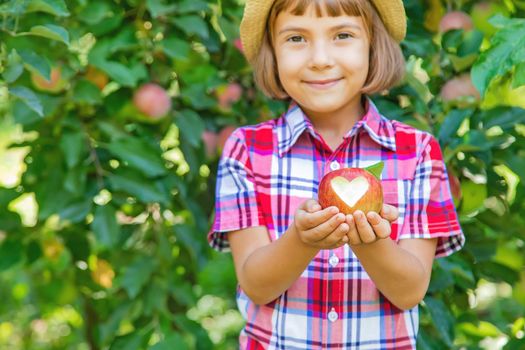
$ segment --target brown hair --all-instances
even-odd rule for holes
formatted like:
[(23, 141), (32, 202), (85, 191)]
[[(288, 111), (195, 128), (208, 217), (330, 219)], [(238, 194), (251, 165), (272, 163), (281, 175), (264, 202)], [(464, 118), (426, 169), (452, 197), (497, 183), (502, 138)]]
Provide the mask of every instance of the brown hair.
[(403, 78), (405, 65), (405, 61), (399, 45), (389, 34), (377, 12), (369, 0), (276, 0), (273, 5), (268, 17), (267, 23), (259, 51), (254, 60), (254, 72), (255, 82), (266, 95), (273, 98), (284, 99), (288, 97), (279, 79), (276, 60), (272, 43), (274, 23), (279, 13), (289, 10), (293, 15), (302, 16), (310, 6), (314, 4), (317, 17), (321, 17), (324, 9), (329, 16), (334, 17), (344, 14), (351, 16), (357, 16), (362, 17), (370, 43), (370, 53), (369, 72), (362, 91), (367, 94), (372, 94), (387, 90), (394, 86)]

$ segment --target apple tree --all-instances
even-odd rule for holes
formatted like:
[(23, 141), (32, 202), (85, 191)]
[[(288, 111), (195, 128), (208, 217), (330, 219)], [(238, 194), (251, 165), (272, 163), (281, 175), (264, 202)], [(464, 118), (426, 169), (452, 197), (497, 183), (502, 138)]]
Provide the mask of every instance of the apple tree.
[[(212, 219), (217, 161), (225, 140), (235, 127), (276, 117), (286, 108), (286, 102), (268, 100), (255, 87), (250, 68), (243, 57), (238, 31), (243, 1), (165, 0), (5, 0), (0, 3), (0, 293), (0, 349), (234, 349), (243, 323), (234, 302), (236, 281), (230, 255), (213, 253), (206, 243), (206, 234)], [(525, 345), (524, 198), (525, 154), (525, 3), (520, 0), (490, 1), (456, 0), (404, 0), (409, 20), (408, 35), (401, 45), (407, 61), (407, 73), (403, 83), (388, 92), (372, 97), (384, 114), (435, 134), (442, 146), (467, 243), (462, 252), (435, 262), (429, 291), (421, 306), (420, 349), (485, 348), (522, 349)]]

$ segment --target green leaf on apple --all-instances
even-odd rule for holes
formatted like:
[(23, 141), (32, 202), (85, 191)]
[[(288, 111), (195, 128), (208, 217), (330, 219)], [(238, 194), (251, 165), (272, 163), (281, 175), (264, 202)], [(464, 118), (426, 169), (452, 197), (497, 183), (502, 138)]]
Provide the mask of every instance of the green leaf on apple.
[(366, 170), (372, 174), (379, 180), (380, 180), (381, 174), (384, 168), (384, 162), (382, 161), (375, 164), (365, 168), (365, 170)]

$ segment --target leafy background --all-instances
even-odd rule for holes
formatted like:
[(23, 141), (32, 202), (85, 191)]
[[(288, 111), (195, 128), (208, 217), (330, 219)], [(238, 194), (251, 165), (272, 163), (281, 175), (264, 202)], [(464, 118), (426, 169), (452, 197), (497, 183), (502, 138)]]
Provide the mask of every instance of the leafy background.
[[(268, 101), (253, 85), (251, 70), (243, 58), (238, 38), (238, 27), (242, 12), (242, 0), (157, 0), (5, 0), (0, 3), (0, 315), (0, 349), (234, 349), (243, 322), (234, 305), (235, 278), (230, 255), (213, 253), (204, 238), (211, 220), (216, 167), (222, 143), (232, 128), (278, 116), (286, 106), (282, 101)], [(525, 287), (524, 252), (525, 154), (525, 1), (404, 0), (409, 20), (408, 34), (402, 45), (407, 62), (407, 76), (400, 86), (374, 98), (384, 114), (435, 134), (441, 143), (451, 177), (451, 185), (467, 239), (466, 248), (449, 258), (436, 260), (429, 292), (421, 307), (420, 349), (525, 349)], [(444, 14), (462, 10), (475, 25), (445, 31)], [(155, 106), (141, 107), (140, 89), (151, 82), (158, 85), (149, 96)], [(154, 114), (148, 108), (160, 108), (162, 112)]]

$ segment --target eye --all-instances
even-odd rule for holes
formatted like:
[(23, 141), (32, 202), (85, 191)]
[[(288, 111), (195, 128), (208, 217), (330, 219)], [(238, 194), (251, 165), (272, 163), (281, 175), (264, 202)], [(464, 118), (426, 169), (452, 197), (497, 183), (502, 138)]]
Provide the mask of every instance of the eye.
[(286, 40), (288, 41), (298, 43), (303, 41), (304, 40), (302, 36), (296, 35), (290, 37)]
[(337, 39), (341, 39), (342, 40), (352, 38), (352, 35), (349, 33), (340, 33), (336, 35)]

